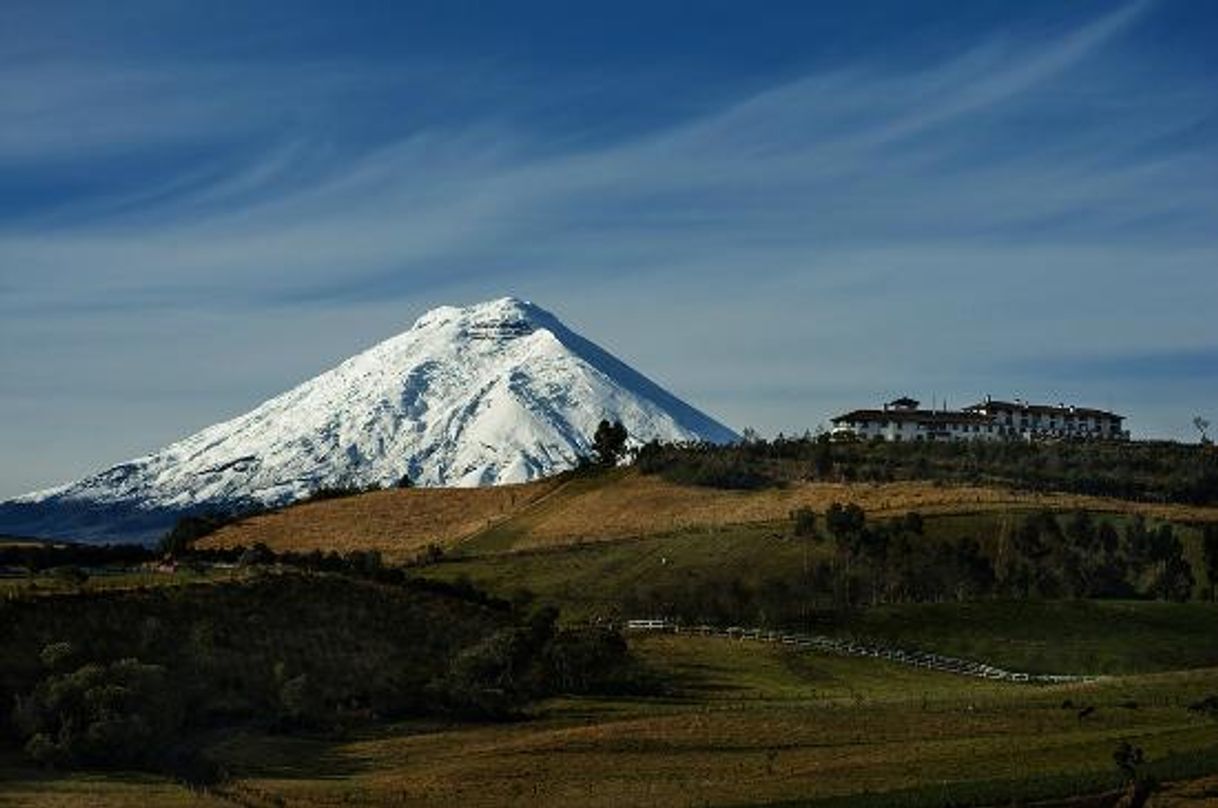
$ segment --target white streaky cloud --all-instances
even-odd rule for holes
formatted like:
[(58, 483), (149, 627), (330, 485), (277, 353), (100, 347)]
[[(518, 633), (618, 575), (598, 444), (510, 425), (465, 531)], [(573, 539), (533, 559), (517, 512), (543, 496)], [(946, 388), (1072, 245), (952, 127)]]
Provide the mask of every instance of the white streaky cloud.
[[(0, 234), (0, 254), (6, 266), (38, 268), (27, 285), (45, 305), (66, 292), (81, 298), (159, 285), (285, 294), (311, 285), (425, 268), (429, 261), (477, 263), (482, 252), (525, 252), (542, 240), (553, 246), (548, 263), (558, 271), (589, 230), (640, 257), (654, 265), (705, 245), (709, 254), (744, 239), (802, 240), (806, 249), (845, 240), (871, 244), (919, 237), (968, 239), (1027, 222), (1065, 221), (1079, 212), (1101, 214), (1090, 229), (1122, 228), (1130, 218), (1172, 218), (1184, 227), (1215, 211), (1214, 193), (1194, 183), (1178, 184), (1188, 169), (1212, 164), (1208, 154), (1134, 157), (1119, 168), (1095, 166), (1098, 155), (1135, 151), (1146, 142), (1195, 124), (1196, 110), (1180, 120), (1125, 124), (1114, 137), (1110, 119), (1076, 120), (1047, 155), (1034, 147), (984, 165), (951, 166), (978, 150), (963, 119), (995, 105), (1014, 105), (1014, 118), (1056, 101), (1024, 97), (1095, 50), (1137, 17), (1137, 3), (1031, 55), (997, 48), (910, 77), (875, 77), (858, 70), (798, 81), (707, 117), (634, 142), (586, 152), (548, 154), (525, 133), (488, 129), (420, 132), (364, 155), (334, 154), (293, 162), (293, 149), (309, 151), (297, 141), (269, 151), (264, 163), (129, 214), (43, 231), (16, 228)], [(930, 131), (937, 137), (897, 148), (891, 141)], [(841, 108), (854, 110), (843, 130), (837, 114)]]
[[(242, 351), (242, 379), (297, 380), (312, 362), (400, 329), (402, 313), (439, 301), (519, 294), (553, 303), (628, 361), (653, 371), (676, 391), (740, 425), (800, 432), (871, 386), (935, 385), (939, 394), (977, 394), (977, 366), (1070, 349), (1097, 354), (1210, 345), (1218, 340), (1205, 301), (1218, 297), (1218, 157), (1212, 132), (1218, 101), (1208, 83), (1168, 74), (1122, 46), (1149, 6), (1134, 2), (1074, 31), (973, 42), (956, 57), (903, 72), (866, 60), (807, 75), (628, 137), (584, 137), (521, 124), (519, 78), (489, 69), (468, 115), (425, 118), (419, 93), (446, 91), (443, 71), (326, 65), (242, 66), (240, 78), (200, 65), (8, 64), (0, 102), (22, 110), (0, 165), (106, 164), (106, 157), (190, 141), (207, 157), (123, 190), (0, 220), (0, 373), (10, 384), (0, 397), (36, 385), (57, 408), (55, 433), (88, 434), (102, 416), (72, 380), (96, 380), (99, 390), (140, 389), (151, 372), (163, 381), (167, 401), (157, 434), (177, 434), (254, 404), (264, 387), (242, 394), (224, 373), (225, 353)], [(115, 408), (93, 454), (99, 467), (124, 446), (145, 446), (140, 424)], [(373, 141), (353, 136), (360, 98), (392, 103), (402, 114)], [(99, 322), (133, 333), (113, 363), (85, 325)], [(165, 322), (176, 323), (184, 361), (166, 361)], [(274, 99), (285, 71), (299, 77), (298, 92)], [(17, 437), (0, 418), (0, 453)], [(128, 70), (140, 91), (118, 98)], [(204, 89), (198, 110), (177, 95)], [(200, 399), (200, 390), (225, 390), (222, 399)], [(110, 79), (77, 85), (86, 71)], [(553, 90), (578, 99), (578, 87)]]

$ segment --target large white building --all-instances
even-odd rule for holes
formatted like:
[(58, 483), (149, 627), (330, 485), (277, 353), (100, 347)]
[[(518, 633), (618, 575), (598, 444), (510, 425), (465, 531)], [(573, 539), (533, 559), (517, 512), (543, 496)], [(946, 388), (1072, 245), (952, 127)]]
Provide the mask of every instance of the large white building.
[(1123, 417), (1107, 411), (1063, 405), (1052, 406), (1031, 404), (1018, 400), (1014, 402), (996, 401), (988, 397), (985, 401), (959, 410), (920, 409), (920, 402), (910, 398), (901, 398), (883, 405), (882, 409), (859, 409), (834, 417), (831, 435), (838, 439), (880, 439), (893, 442), (906, 441), (980, 440), (1021, 439), (1031, 440), (1080, 439), (1127, 440), (1130, 434), (1122, 429)]
[(964, 411), (992, 417), (1002, 434), (1034, 439), (1080, 438), (1110, 440), (1129, 440), (1129, 434), (1123, 427), (1124, 417), (1108, 411), (1062, 404), (1054, 405), (1031, 404), (1018, 399), (1012, 402), (994, 400), (987, 396), (986, 401), (966, 407)]

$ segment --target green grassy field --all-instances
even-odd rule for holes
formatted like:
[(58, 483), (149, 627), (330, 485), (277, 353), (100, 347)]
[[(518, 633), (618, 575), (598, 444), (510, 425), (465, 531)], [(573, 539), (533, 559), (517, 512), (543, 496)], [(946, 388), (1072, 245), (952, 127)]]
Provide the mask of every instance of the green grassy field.
[(7, 595), (20, 596), (85, 591), (118, 590), (144, 587), (177, 586), (205, 582), (239, 580), (249, 576), (249, 570), (233, 569), (206, 569), (194, 570), (182, 568), (172, 573), (159, 573), (148, 571), (124, 570), (91, 574), (83, 584), (78, 585), (57, 577), (50, 571), (29, 575), (0, 577), (0, 597)]
[(419, 569), (419, 573), (448, 581), (466, 577), (486, 590), (507, 595), (522, 587), (560, 605), (568, 619), (582, 619), (611, 614), (624, 595), (642, 585), (676, 584), (687, 578), (725, 569), (738, 570), (743, 576), (758, 579), (802, 567), (805, 556), (811, 561), (827, 552), (827, 548), (808, 542), (798, 542), (787, 536), (785, 526), (762, 524), (688, 530), (660, 536), (611, 542), (591, 542), (548, 549), (470, 556)]
[(151, 774), (131, 772), (99, 772), (65, 773), (31, 768), (23, 758), (14, 754), (7, 757), (0, 755), (0, 806), (36, 806), (48, 808), (55, 806), (88, 806), (92, 808), (124, 808), (128, 806), (153, 806), (169, 808), (198, 808), (222, 804), (215, 798), (192, 791), (169, 779)]
[[(807, 564), (829, 557), (830, 542), (795, 539), (789, 520), (758, 523), (690, 528), (657, 535), (612, 541), (587, 541), (511, 552), (513, 541), (529, 533), (525, 516), (500, 524), (458, 546), (446, 562), (421, 569), (422, 574), (448, 580), (463, 576), (500, 594), (522, 586), (559, 603), (575, 618), (602, 614), (638, 585), (674, 584), (692, 576), (705, 576), (724, 569), (745, 580), (771, 580), (789, 575)], [(1028, 510), (937, 515), (925, 518), (925, 541), (953, 541), (968, 537), (990, 544), (1016, 527)], [(1193, 525), (1174, 526), (1197, 576), (1199, 593), (1208, 586), (1200, 559), (1200, 530)], [(1128, 517), (1121, 514), (1097, 514), (1122, 530)]]
[[(969, 603), (917, 604), (869, 609), (844, 619), (812, 626), (818, 632), (871, 639), (972, 658), (1028, 672), (1097, 674), (1151, 672), (1218, 665), (1218, 605), (1207, 603), (1176, 604), (1141, 601), (1065, 601), (1043, 602), (982, 601)], [(795, 539), (787, 522), (692, 529), (642, 539), (576, 544), (550, 549), (492, 553), (457, 558), (419, 569), (422, 574), (445, 580), (466, 578), (487, 591), (507, 597), (524, 588), (561, 607), (567, 619), (657, 616), (631, 613), (632, 594), (648, 589), (677, 589), (691, 582), (720, 580), (726, 572), (746, 584), (761, 588), (768, 580), (795, 579), (806, 566), (829, 557), (829, 543)], [(971, 535), (991, 542), (1017, 522), (1022, 514), (966, 513), (927, 518), (925, 541), (950, 541)], [(1178, 525), (1177, 530), (1189, 553), (1197, 553), (1198, 530)], [(1123, 516), (1105, 516), (1121, 529)]]
[[(865, 659), (837, 657), (757, 642), (669, 635), (632, 636), (631, 647), (665, 688), (651, 697), (555, 699), (537, 704), (527, 720), (508, 723), (464, 723), (436, 718), (352, 725), (342, 736), (274, 735), (252, 728), (228, 729), (209, 738), (206, 748), (233, 776), (213, 791), (194, 793), (164, 778), (140, 774), (61, 774), (36, 770), (16, 758), (0, 759), (0, 805), (170, 805), (327, 806), (343, 804), (500, 806), (736, 805), (913, 806), (1008, 804), (1013, 796), (1044, 798), (1112, 789), (1119, 781), (1111, 753), (1125, 739), (1146, 750), (1146, 772), (1166, 780), (1197, 780), (1196, 794), (1210, 787), (1198, 778), (1218, 775), (1218, 722), (1189, 710), (1188, 705), (1218, 693), (1218, 605), (1137, 601), (982, 601), (878, 607), (812, 626), (813, 630), (968, 657), (1028, 672), (1107, 674), (1093, 682), (1043, 686), (988, 682)], [(622, 608), (635, 591), (734, 578), (756, 586), (797, 574), (830, 554), (830, 544), (794, 539), (789, 519), (683, 528), (639, 538), (598, 537), (543, 545), (530, 540), (542, 519), (603, 488), (604, 479), (575, 480), (554, 495), (457, 543), (443, 562), (412, 570), (444, 581), (466, 578), (493, 594), (509, 598), (523, 588), (561, 607), (566, 621), (628, 615)], [(925, 541), (992, 540), (1018, 523), (1023, 510), (928, 515)], [(91, 578), (85, 588), (124, 588), (206, 582), (206, 577), (132, 574)], [(1196, 529), (1177, 527), (1198, 571)], [(50, 594), (68, 586), (48, 575), (32, 582)], [(0, 578), (0, 587), (30, 587), (30, 580)], [(1121, 527), (1125, 516), (1104, 516)], [(1151, 805), (1173, 805), (1161, 795)]]
[(1099, 674), (1140, 673), (1218, 666), (1218, 605), (1198, 602), (1182, 604), (1161, 602), (1081, 600), (1077, 601), (1004, 601), (909, 605), (871, 608), (853, 617), (837, 633), (978, 659), (1027, 672)]
[[(1218, 771), (1218, 723), (1189, 711), (1186, 705), (1218, 690), (1218, 669), (1121, 677), (1091, 683), (1043, 687), (993, 683), (904, 668), (870, 660), (828, 657), (765, 644), (707, 638), (648, 636), (633, 639), (634, 649), (672, 688), (662, 697), (607, 700), (565, 699), (543, 703), (530, 720), (505, 724), (461, 724), (430, 720), (369, 727), (337, 740), (236, 732), (214, 740), (211, 750), (235, 775), (215, 793), (194, 795), (156, 778), (115, 775), (53, 775), (7, 764), (0, 790), (0, 804), (26, 806), (67, 805), (87, 792), (93, 804), (274, 805), (398, 804), (403, 805), (795, 805), (848, 797), (843, 805), (936, 805), (970, 796), (985, 804), (1012, 797), (1012, 787), (1045, 796), (1111, 787), (1118, 777), (1110, 755), (1124, 738), (1145, 749), (1150, 765), (1184, 779)], [(1076, 714), (1082, 704), (1096, 708), (1085, 719)]]

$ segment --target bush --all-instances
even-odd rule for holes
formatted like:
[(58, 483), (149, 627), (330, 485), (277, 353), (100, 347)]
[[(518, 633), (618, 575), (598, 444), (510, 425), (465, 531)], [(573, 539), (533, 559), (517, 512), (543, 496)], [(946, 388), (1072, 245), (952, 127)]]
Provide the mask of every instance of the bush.
[(63, 566), (55, 567), (51, 572), (52, 577), (56, 580), (70, 586), (77, 587), (83, 586), (89, 580), (89, 575), (79, 567), (74, 565)]
[(816, 519), (815, 512), (809, 507), (803, 506), (792, 510), (791, 517), (793, 524), (793, 533), (796, 537), (805, 538), (815, 537), (816, 533)]
[(629, 652), (625, 639), (616, 631), (601, 627), (560, 630), (546, 650), (545, 657), (549, 691), (570, 694), (613, 694), (646, 692), (654, 688), (651, 679)]
[(673, 483), (733, 490), (755, 490), (778, 485), (778, 481), (767, 472), (763, 462), (750, 457), (750, 450), (741, 445), (720, 447), (709, 444), (699, 444), (687, 446), (664, 446), (654, 442), (641, 448), (636, 464), (644, 474), (656, 474)]
[(279, 662), (275, 669), (275, 676), (278, 683), (278, 717), (276, 725), (279, 730), (289, 730), (299, 728), (322, 728), (326, 723), (327, 714), (323, 696), (308, 675), (304, 673), (289, 677), (283, 664)]
[(183, 719), (183, 711), (162, 667), (144, 664), (135, 659), (125, 659), (107, 665), (88, 664), (70, 673), (51, 673), (25, 699), (18, 699), (13, 724), (24, 737), (26, 751), (34, 760), (47, 765), (109, 765), (122, 766), (155, 763), (161, 753), (174, 739)]

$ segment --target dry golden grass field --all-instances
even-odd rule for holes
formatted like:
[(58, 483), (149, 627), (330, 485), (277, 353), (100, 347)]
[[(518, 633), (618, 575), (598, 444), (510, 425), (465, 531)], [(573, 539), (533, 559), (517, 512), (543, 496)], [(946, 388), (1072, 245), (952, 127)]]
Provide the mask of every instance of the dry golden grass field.
[(398, 561), (410, 558), (431, 543), (478, 553), (525, 549), (671, 533), (692, 528), (772, 522), (786, 519), (793, 508), (807, 506), (821, 513), (834, 502), (856, 502), (870, 515), (882, 517), (916, 510), (926, 514), (1042, 508), (1064, 510), (1076, 508), (1115, 513), (1140, 512), (1150, 517), (1179, 521), (1218, 521), (1218, 508), (1139, 503), (1069, 494), (1040, 494), (997, 487), (953, 486), (919, 482), (876, 484), (801, 483), (757, 491), (734, 491), (679, 485), (629, 469), (588, 476), (567, 475), (525, 485), (474, 489), (415, 489), (377, 492), (343, 499), (319, 501), (248, 519), (227, 527), (205, 540), (201, 546), (225, 547), (263, 542), (276, 551), (375, 549)]
[(521, 511), (561, 485), (557, 478), (528, 484), (477, 488), (391, 489), (350, 497), (305, 503), (231, 524), (206, 539), (202, 547), (250, 546), (260, 541), (277, 551), (380, 550), (392, 563), (407, 560), (432, 543), (446, 548)]

